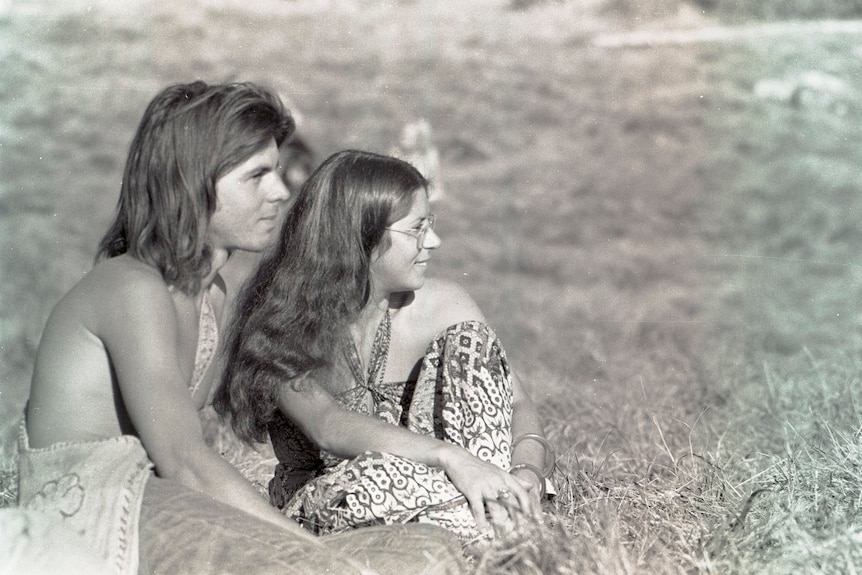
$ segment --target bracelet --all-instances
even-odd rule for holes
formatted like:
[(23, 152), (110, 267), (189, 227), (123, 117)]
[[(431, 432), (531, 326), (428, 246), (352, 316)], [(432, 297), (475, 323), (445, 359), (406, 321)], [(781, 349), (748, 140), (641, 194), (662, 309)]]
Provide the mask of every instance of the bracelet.
[(535, 433), (526, 433), (515, 439), (512, 444), (512, 451), (522, 441), (526, 439), (531, 439), (539, 442), (543, 447), (545, 451), (544, 466), (540, 476), (542, 479), (550, 477), (556, 465), (556, 457), (554, 448), (551, 445), (543, 436)]
[(536, 467), (530, 464), (525, 463), (521, 463), (512, 467), (509, 472), (512, 473), (517, 470), (524, 469), (530, 471), (536, 475), (539, 481), (540, 488), (539, 497), (540, 499), (544, 498), (546, 494), (546, 490), (545, 479), (541, 471)]

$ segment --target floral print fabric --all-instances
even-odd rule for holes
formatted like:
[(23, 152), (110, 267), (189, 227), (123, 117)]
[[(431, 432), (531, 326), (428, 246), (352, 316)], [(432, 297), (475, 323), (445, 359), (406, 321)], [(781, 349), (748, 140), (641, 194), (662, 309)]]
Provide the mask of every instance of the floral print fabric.
[[(273, 447), (280, 461), (270, 485), (270, 498), (274, 505), (316, 533), (336, 533), (366, 525), (402, 523), (412, 521), (433, 523), (448, 528), (465, 541), (479, 536), (467, 502), (442, 470), (390, 454), (368, 452), (347, 461), (319, 450), (290, 422), (283, 418), (269, 428)], [(482, 459), (508, 470), (511, 464), (512, 386), (506, 354), (494, 332), (485, 323), (470, 321), (451, 326), (435, 338), (427, 349), (417, 380), (412, 382), (358, 385), (336, 397), (348, 409), (367, 413), (390, 423), (461, 446)]]

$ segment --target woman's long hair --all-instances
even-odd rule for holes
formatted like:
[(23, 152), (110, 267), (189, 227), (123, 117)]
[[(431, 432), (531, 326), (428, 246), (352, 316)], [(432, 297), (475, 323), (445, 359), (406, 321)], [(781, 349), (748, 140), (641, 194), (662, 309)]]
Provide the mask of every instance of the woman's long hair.
[(236, 304), (226, 347), (225, 370), (214, 400), (215, 409), (222, 415), (229, 415), (235, 432), (244, 441), (265, 441), (268, 425), (275, 415), (280, 385), (292, 382), (314, 370), (331, 366), (346, 336), (348, 327), (369, 300), (371, 289), (370, 262), (374, 248), (388, 249), (387, 226), (407, 215), (416, 192), (428, 189), (428, 182), (412, 165), (398, 159), (362, 151), (348, 150), (334, 154), (315, 171), (301, 189), (284, 222), (279, 241), (245, 285)]
[(224, 175), (262, 149), (273, 139), (278, 146), (294, 131), (294, 122), (277, 97), (259, 86), (249, 83), (235, 83), (210, 86), (199, 82), (172, 85), (161, 91), (150, 103), (140, 123), (129, 150), (115, 219), (99, 245), (96, 261), (126, 253), (157, 268), (167, 283), (186, 293), (198, 292), (202, 278), (211, 270), (211, 251), (206, 242), (210, 219), (216, 208), (216, 182)]

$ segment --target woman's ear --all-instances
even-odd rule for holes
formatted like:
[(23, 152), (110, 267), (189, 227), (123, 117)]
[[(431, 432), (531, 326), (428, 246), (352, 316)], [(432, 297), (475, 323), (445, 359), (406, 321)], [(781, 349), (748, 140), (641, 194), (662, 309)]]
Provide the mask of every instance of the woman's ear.
[[(383, 245), (383, 241), (376, 246), (372, 249), (369, 258), (369, 264), (373, 264), (385, 253), (386, 249)], [(371, 272), (373, 275), (373, 268)]]
[(371, 250), (369, 257), (369, 263), (372, 264), (386, 253), (391, 245), (391, 240), (385, 230), (376, 246)]

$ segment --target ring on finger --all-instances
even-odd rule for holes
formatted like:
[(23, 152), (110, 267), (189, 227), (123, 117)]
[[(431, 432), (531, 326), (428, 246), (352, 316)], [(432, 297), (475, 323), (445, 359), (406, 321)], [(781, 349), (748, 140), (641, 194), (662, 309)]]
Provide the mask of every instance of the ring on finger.
[(508, 489), (503, 488), (498, 490), (497, 495), (497, 499), (507, 499), (510, 497), (511, 493), (509, 489)]

